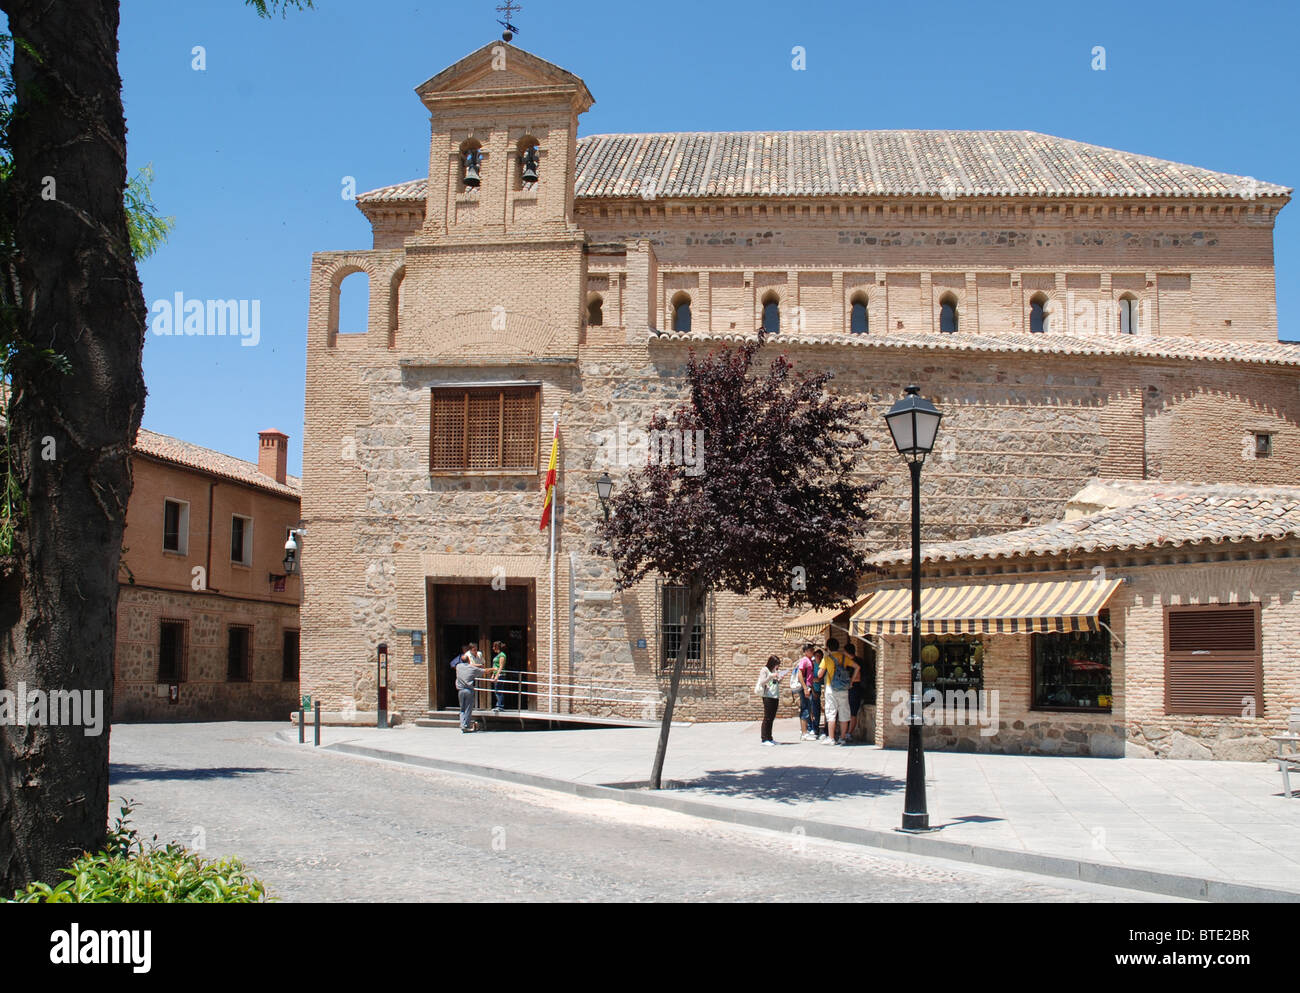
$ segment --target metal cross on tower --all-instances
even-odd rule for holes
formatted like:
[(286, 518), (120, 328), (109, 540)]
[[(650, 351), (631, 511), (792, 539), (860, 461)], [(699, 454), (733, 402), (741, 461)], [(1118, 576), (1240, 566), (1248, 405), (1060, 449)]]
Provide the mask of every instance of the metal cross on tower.
[(497, 12), (504, 15), (504, 19), (497, 20), (505, 29), (503, 33), (503, 39), (507, 42), (511, 41), (514, 35), (521, 30), (512, 23), (512, 16), (522, 10), (521, 6), (510, 0), (505, 0), (504, 4), (496, 8)]

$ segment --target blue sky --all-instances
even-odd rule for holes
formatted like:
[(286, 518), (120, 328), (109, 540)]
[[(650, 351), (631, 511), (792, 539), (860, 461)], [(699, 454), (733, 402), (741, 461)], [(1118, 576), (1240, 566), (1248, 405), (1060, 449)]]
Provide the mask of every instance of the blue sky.
[[(523, 0), (517, 44), (584, 77), (598, 103), (580, 122), (583, 134), (614, 131), (881, 128), (1029, 129), (1294, 186), (1300, 185), (1300, 151), (1294, 98), (1300, 91), (1300, 64), (1294, 57), (1300, 4), (1177, 2), (850, 3), (828, 2), (722, 4), (665, 0), (641, 4)], [(414, 86), (498, 35), (494, 0), (431, 3), (319, 0), (318, 9), (263, 22), (237, 0), (124, 0), (120, 38), (131, 169), (154, 163), (154, 199), (177, 223), (166, 248), (140, 267), (147, 302), (171, 298), (260, 300), (260, 343), (246, 348), (235, 338), (148, 336), (146, 427), (253, 460), (258, 429), (275, 426), (291, 435), (291, 472), (300, 472), (309, 262), (313, 251), (369, 247), (366, 220), (341, 194), (345, 177), (355, 177), (358, 191), (426, 175), (428, 124)], [(1281, 337), (1300, 340), (1300, 204), (1285, 209), (1275, 234)], [(795, 45), (807, 49), (807, 71), (790, 68)], [(1106, 47), (1106, 71), (1090, 68), (1097, 44)], [(195, 45), (204, 47), (205, 70), (192, 69)]]

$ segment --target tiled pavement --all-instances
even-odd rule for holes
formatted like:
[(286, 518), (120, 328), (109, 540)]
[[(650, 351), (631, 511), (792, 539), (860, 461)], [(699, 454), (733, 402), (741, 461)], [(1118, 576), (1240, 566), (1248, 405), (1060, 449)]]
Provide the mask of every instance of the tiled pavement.
[[(1300, 897), (1300, 798), (1283, 798), (1280, 777), (1272, 764), (988, 755), (935, 752), (927, 753), (927, 791), (933, 832), (923, 838), (1019, 855), (1030, 870), (1037, 856), (1280, 891)], [(778, 748), (761, 747), (756, 723), (676, 726), (670, 741), (664, 777), (675, 785), (667, 797), (707, 804), (721, 819), (761, 821), (764, 814), (788, 818), (790, 823), (865, 830), (861, 840), (892, 844), (902, 811), (907, 753), (866, 746), (838, 747), (799, 741), (794, 721), (777, 722)], [(458, 730), (325, 728), (322, 744), (449, 768), (468, 766), (520, 779), (540, 778), (596, 786), (638, 784), (646, 781), (658, 731), (645, 729), (601, 729), (566, 731), (499, 731), (463, 736)], [(1149, 888), (1170, 893), (1168, 880)]]

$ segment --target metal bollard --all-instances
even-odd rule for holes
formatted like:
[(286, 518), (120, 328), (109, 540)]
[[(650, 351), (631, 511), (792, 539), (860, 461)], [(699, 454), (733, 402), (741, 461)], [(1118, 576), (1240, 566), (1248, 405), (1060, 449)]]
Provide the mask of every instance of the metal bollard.
[(319, 747), (320, 743), (321, 727), (321, 705), (318, 699), (314, 705), (315, 710), (314, 741), (314, 746)]
[(301, 744), (305, 743), (305, 710), (300, 702), (299, 715), (299, 720), (298, 724), (299, 730), (299, 743)]

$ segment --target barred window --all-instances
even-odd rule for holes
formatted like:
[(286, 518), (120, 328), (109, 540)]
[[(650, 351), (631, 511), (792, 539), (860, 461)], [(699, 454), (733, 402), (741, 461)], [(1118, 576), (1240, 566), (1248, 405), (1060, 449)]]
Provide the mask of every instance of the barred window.
[(251, 680), (251, 649), (252, 627), (231, 625), (228, 629), (227, 682), (245, 682)]
[[(687, 587), (659, 584), (657, 591), (659, 630), (659, 675), (670, 675), (679, 652), (685, 627), (688, 601)], [(692, 631), (683, 673), (685, 677), (706, 677), (711, 669), (712, 653), (712, 630), (713, 597), (710, 593)]]
[(183, 682), (184, 678), (185, 640), (186, 626), (184, 622), (163, 620), (160, 626), (160, 633), (157, 682), (170, 684)]
[(285, 630), (282, 634), (282, 681), (297, 681), (299, 677), (300, 651), (300, 632), (296, 630)]
[(495, 470), (534, 472), (538, 471), (540, 387), (530, 386), (501, 388), (435, 388), (432, 392), (430, 444), (430, 471), (472, 471)]

